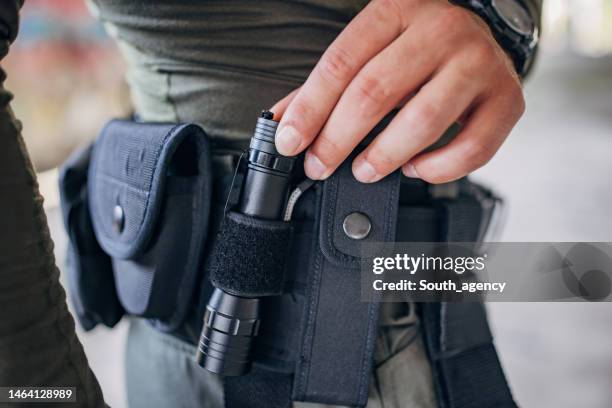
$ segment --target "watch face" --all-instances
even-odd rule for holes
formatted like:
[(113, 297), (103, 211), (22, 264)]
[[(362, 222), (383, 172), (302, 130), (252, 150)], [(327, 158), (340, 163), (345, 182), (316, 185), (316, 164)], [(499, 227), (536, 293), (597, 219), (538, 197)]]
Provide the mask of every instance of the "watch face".
[(530, 36), (534, 34), (535, 27), (531, 17), (525, 8), (520, 4), (519, 0), (492, 0), (492, 5), (497, 13), (504, 21), (507, 24), (515, 31), (524, 36)]

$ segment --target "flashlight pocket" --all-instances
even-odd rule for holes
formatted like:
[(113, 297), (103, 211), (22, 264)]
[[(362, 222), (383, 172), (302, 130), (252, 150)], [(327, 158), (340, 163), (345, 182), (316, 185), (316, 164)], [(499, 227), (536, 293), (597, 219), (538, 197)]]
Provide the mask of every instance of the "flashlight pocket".
[(127, 313), (156, 320), (156, 326), (164, 330), (172, 330), (182, 323), (191, 304), (200, 268), (200, 260), (208, 228), (212, 179), (208, 139), (202, 129), (194, 125), (159, 124), (114, 120), (105, 127), (95, 144), (89, 171), (88, 197), (93, 229), (102, 249), (110, 256), (118, 299)]

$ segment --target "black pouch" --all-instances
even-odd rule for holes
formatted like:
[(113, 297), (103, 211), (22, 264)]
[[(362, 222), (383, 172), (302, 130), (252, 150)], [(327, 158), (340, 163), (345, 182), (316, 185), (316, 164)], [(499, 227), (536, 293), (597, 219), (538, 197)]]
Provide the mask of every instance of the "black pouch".
[[(73, 277), (70, 281), (104, 281), (101, 287), (107, 288), (109, 282), (114, 282), (114, 292), (106, 299), (116, 299), (127, 314), (149, 318), (156, 327), (165, 331), (175, 330), (183, 323), (196, 292), (201, 260), (208, 229), (212, 184), (210, 148), (208, 138), (199, 126), (187, 124), (142, 123), (124, 120), (113, 120), (106, 125), (93, 147), (87, 175), (86, 206), (89, 211), (93, 234), (76, 235), (72, 241), (96, 241), (107, 258), (105, 270), (100, 272), (103, 263), (93, 262), (99, 267), (68, 271)], [(75, 291), (74, 303), (89, 303), (95, 288), (92, 284)], [(89, 220), (68, 218), (67, 227), (80, 230)], [(97, 308), (109, 308), (108, 304), (97, 304)], [(93, 324), (106, 321), (98, 319), (87, 326), (91, 328)]]
[(89, 206), (95, 233), (100, 245), (111, 257), (118, 297), (125, 310), (133, 315), (154, 319), (161, 330), (174, 330), (182, 323), (189, 309), (196, 285), (201, 257), (208, 227), (212, 182), (209, 141), (202, 129), (195, 125), (158, 124), (116, 120), (109, 123), (96, 141), (89, 173)]

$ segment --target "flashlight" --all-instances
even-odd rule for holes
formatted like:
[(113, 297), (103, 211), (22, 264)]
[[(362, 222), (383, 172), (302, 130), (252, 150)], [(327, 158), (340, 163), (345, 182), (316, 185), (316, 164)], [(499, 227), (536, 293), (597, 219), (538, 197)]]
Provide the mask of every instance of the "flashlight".
[[(246, 374), (251, 368), (251, 351), (260, 326), (260, 306), (261, 298), (239, 296), (228, 293), (216, 287), (207, 305), (196, 360), (200, 366), (212, 372), (226, 376), (236, 376)], [(248, 216), (266, 220), (281, 220), (286, 203), (295, 158), (282, 156), (276, 149), (274, 141), (278, 122), (273, 120), (273, 113), (265, 110), (258, 119), (250, 143), (247, 169), (238, 206), (239, 212)]]

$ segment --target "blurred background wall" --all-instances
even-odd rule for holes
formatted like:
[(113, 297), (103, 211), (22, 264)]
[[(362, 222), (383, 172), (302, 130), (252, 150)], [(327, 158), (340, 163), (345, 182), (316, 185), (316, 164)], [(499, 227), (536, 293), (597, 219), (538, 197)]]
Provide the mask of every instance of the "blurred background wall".
[[(535, 71), (526, 83), (527, 113), (493, 161), (475, 174), (475, 178), (493, 187), (506, 198), (509, 209), (506, 226), (500, 239), (506, 241), (612, 241), (612, 0), (545, 0), (542, 52)], [(58, 210), (57, 167), (74, 148), (92, 140), (107, 119), (130, 113), (129, 97), (123, 77), (123, 65), (114, 46), (80, 0), (27, 0), (23, 10), (20, 35), (2, 65), (8, 73), (7, 88), (15, 94), (13, 109), (24, 124), (23, 134), (38, 172), (60, 268), (63, 264), (66, 241)], [(551, 303), (543, 304), (488, 304), (498, 349), (517, 400), (522, 407), (553, 408), (612, 408), (612, 304)], [(122, 361), (127, 322), (123, 321), (113, 330), (98, 328), (89, 333), (79, 333), (93, 368), (101, 382), (107, 401), (114, 407), (126, 407)]]

